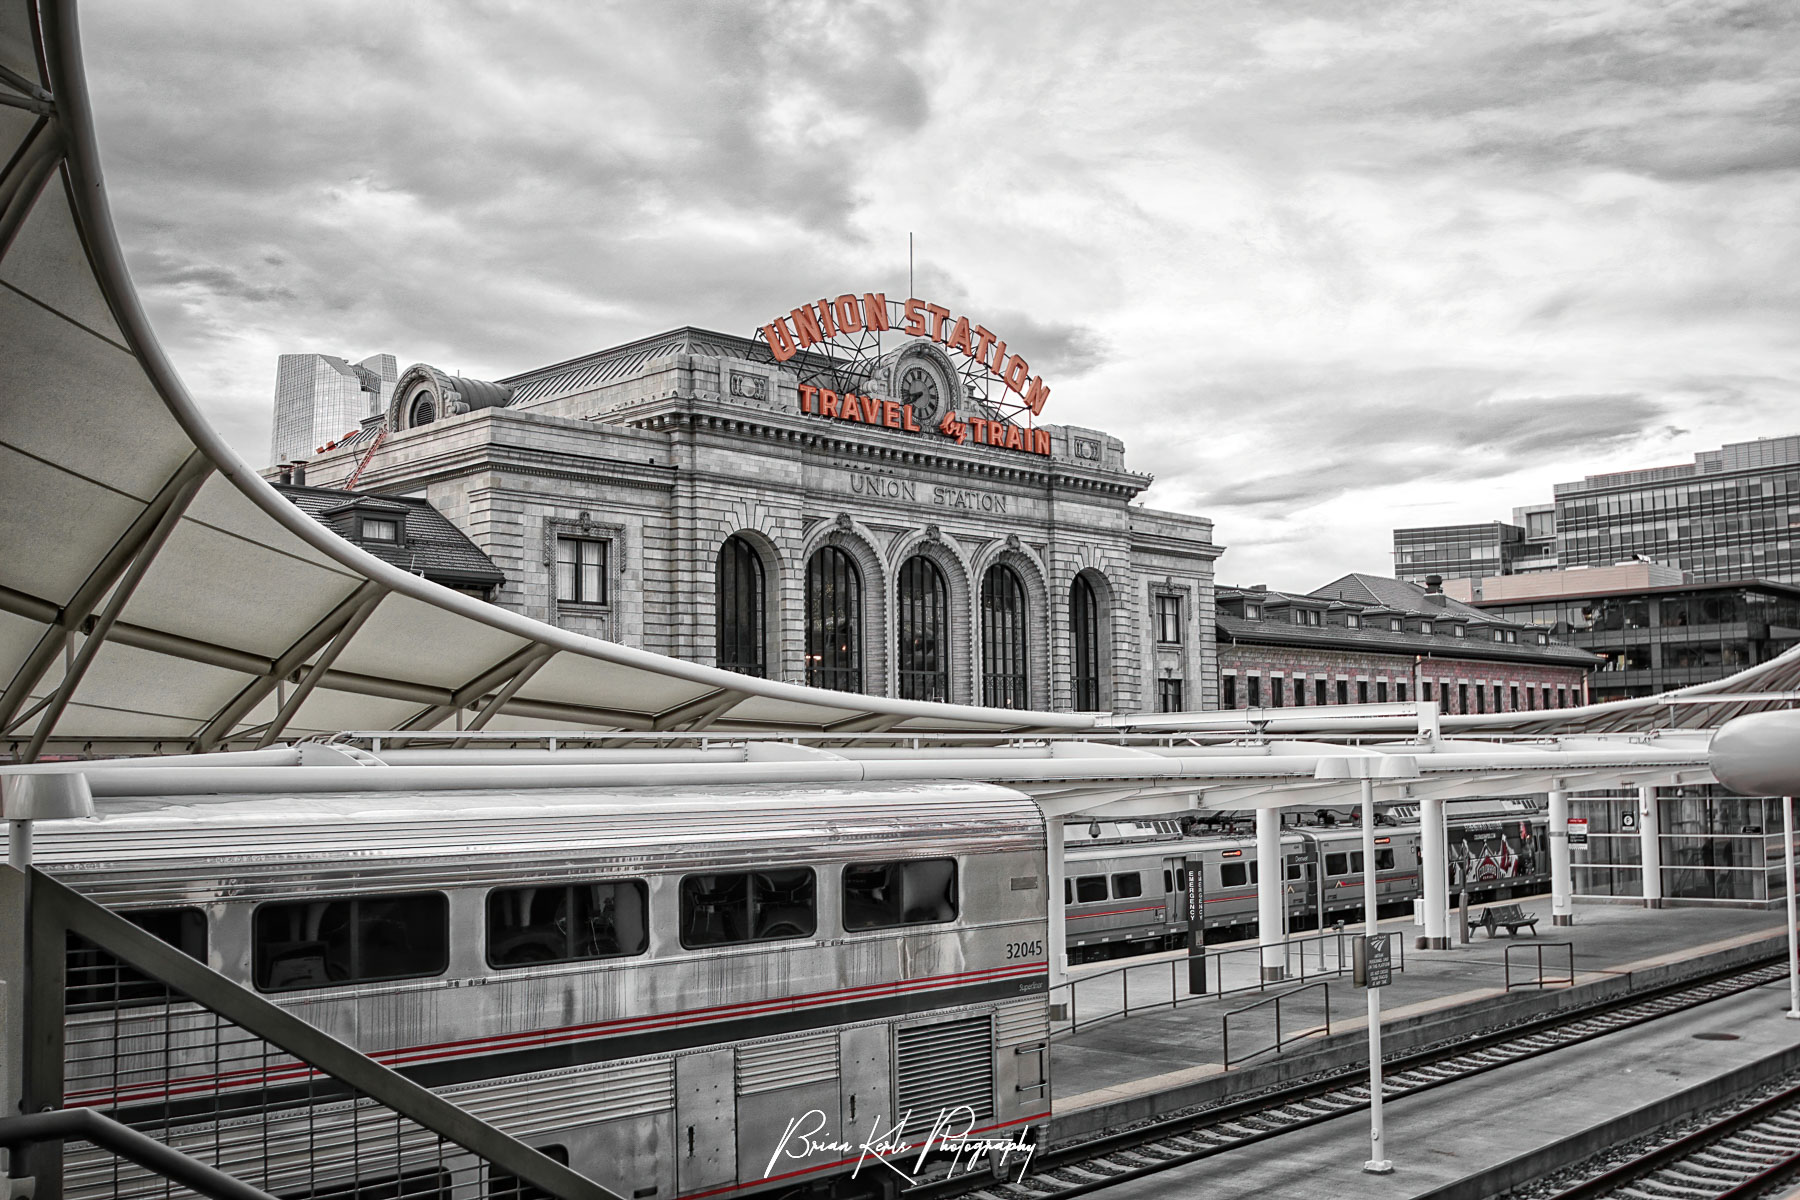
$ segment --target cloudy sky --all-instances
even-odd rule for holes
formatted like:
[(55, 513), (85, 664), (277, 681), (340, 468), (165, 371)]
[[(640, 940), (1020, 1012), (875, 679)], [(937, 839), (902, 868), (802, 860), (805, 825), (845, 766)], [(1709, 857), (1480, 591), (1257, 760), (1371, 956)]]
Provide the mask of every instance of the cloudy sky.
[(105, 165), (129, 261), (157, 328), (196, 396), (247, 459), (264, 463), (277, 353), (386, 353), (492, 379), (685, 323), (743, 333), (808, 298), (869, 289), (906, 294), (907, 232), (918, 237), (917, 294), (986, 319), (1054, 388), (1044, 419), (1104, 428), (1126, 439), (1129, 465), (1157, 476), (1147, 503), (1215, 518), (1225, 581), (1307, 589), (1348, 570), (1388, 571), (1393, 526), (1496, 519), (1587, 473), (1679, 461), (1722, 442), (1800, 432), (1800, 5), (1766, 2), (1500, 0), (1490, 3), (1002, 3), (264, 4), (91, 0), (83, 24)]

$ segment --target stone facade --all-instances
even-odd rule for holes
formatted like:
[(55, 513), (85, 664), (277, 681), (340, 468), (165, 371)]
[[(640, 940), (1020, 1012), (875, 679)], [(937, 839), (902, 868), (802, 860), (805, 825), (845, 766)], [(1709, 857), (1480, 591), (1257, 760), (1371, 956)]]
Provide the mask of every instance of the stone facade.
[[(716, 663), (720, 551), (734, 534), (754, 547), (763, 569), (767, 676), (805, 682), (807, 562), (825, 545), (841, 547), (861, 575), (862, 690), (899, 695), (895, 680), (896, 588), (902, 563), (926, 555), (944, 574), (950, 603), (949, 700), (977, 704), (982, 696), (981, 586), (991, 565), (1008, 564), (1025, 586), (1030, 708), (1072, 708), (1071, 588), (1078, 573), (1095, 590), (1099, 619), (1099, 709), (1129, 712), (1155, 706), (1156, 677), (1185, 679), (1190, 708), (1216, 705), (1212, 522), (1134, 505), (1150, 478), (1125, 468), (1123, 443), (1100, 431), (1045, 424), (1048, 454), (958, 440), (895, 419), (901, 408), (888, 397), (887, 421), (851, 420), (803, 410), (800, 377), (744, 339), (687, 328), (488, 385), (416, 366), (401, 375), (387, 417), (309, 464), (314, 485), (356, 478), (359, 489), (423, 497), (463, 529), (507, 576), (498, 603), (559, 626), (700, 663)], [(559, 537), (605, 543), (605, 587), (591, 601), (560, 598), (555, 576)], [(979, 421), (999, 416), (968, 395), (927, 343), (902, 360), (932, 366), (954, 412)], [(1159, 594), (1182, 597), (1181, 640), (1159, 644), (1150, 623)], [(874, 379), (864, 384), (878, 402), (886, 393)]]

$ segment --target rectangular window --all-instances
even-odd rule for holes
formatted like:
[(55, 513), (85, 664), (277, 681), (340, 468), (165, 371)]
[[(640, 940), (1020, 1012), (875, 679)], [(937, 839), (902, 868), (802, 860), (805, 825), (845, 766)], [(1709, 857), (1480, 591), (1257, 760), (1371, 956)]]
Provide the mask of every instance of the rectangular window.
[(1552, 707), (1552, 700), (1551, 689), (1547, 686), (1542, 688), (1541, 708), (1547, 710)]
[(1386, 703), (1388, 699), (1388, 682), (1384, 680), (1376, 681), (1376, 700), (1381, 703)]
[(1271, 678), (1269, 682), (1269, 688), (1272, 707), (1280, 707), (1284, 706), (1285, 688), (1284, 681), (1278, 678)]
[(1408, 700), (1408, 684), (1405, 682), (1396, 682), (1396, 700), (1403, 703)]
[(1568, 692), (1566, 688), (1557, 688), (1557, 709), (1569, 707)]
[(1290, 881), (1296, 881), (1301, 879), (1303, 875), (1303, 864), (1296, 859), (1290, 858), (1286, 862), (1286, 878)]
[(1395, 856), (1392, 848), (1384, 848), (1376, 850), (1376, 866), (1378, 871), (1386, 871), (1395, 869)]
[(1368, 704), (1370, 699), (1369, 690), (1369, 682), (1366, 680), (1357, 680), (1357, 688), (1358, 704)]
[(1344, 705), (1349, 703), (1348, 692), (1348, 681), (1340, 679), (1336, 682), (1337, 704)]
[(1114, 898), (1123, 899), (1135, 898), (1142, 895), (1142, 885), (1140, 873), (1135, 872), (1126, 872), (1112, 875), (1112, 894)]
[[(136, 971), (90, 941), (70, 933), (66, 945), (66, 1008), (71, 1011), (165, 1003), (176, 998), (163, 984)], [(118, 914), (135, 925), (200, 962), (207, 961), (207, 926), (204, 912), (196, 907), (131, 911)]]
[(843, 868), (844, 928), (849, 931), (950, 922), (958, 915), (957, 867), (954, 858), (851, 864)]
[(1430, 702), (1433, 698), (1433, 684), (1429, 681), (1422, 681), (1421, 686), (1421, 699), (1426, 702)]
[(1328, 705), (1328, 681), (1320, 677), (1316, 682), (1315, 687), (1316, 703), (1319, 707)]
[(363, 540), (387, 542), (398, 542), (398, 522), (391, 519), (364, 517), (361, 522)]
[(812, 868), (781, 868), (750, 872), (691, 875), (683, 877), (680, 884), (680, 926), (682, 946), (690, 948), (812, 936), (816, 928), (816, 882)]
[(1487, 708), (1486, 698), (1487, 696), (1487, 688), (1477, 683), (1474, 690), (1476, 705), (1476, 711), (1479, 713), (1487, 713)]
[(1174, 888), (1173, 873), (1168, 869), (1164, 869), (1162, 873), (1165, 893), (1173, 892)]
[(1235, 887), (1248, 886), (1248, 874), (1246, 864), (1239, 862), (1221, 864), (1220, 872), (1221, 886), (1226, 887)]
[(1348, 857), (1346, 853), (1328, 853), (1325, 860), (1326, 866), (1325, 872), (1327, 876), (1341, 876), (1348, 873)]
[(615, 880), (567, 885), (547, 885), (494, 889), (487, 894), (487, 962), (494, 968), (508, 968), (641, 954), (648, 946), (647, 884), (640, 880)]
[(1510, 692), (1511, 711), (1520, 711), (1520, 693), (1517, 685), (1511, 685)]
[(1296, 677), (1293, 681), (1293, 704), (1298, 707), (1306, 705), (1306, 689), (1304, 677)]
[(1350, 868), (1352, 874), (1361, 874), (1364, 870), (1364, 857), (1362, 852), (1360, 850), (1351, 852), (1350, 857)]
[[(1159, 680), (1159, 712), (1184, 712), (1183, 680), (1175, 678), (1164, 678)], [(1257, 680), (1252, 679), (1251, 684), (1253, 703)]]
[(1458, 693), (1459, 701), (1457, 711), (1462, 714), (1466, 714), (1470, 712), (1469, 701), (1469, 689), (1467, 683), (1458, 683)]
[(1081, 903), (1104, 902), (1107, 898), (1107, 884), (1105, 875), (1090, 875), (1076, 878), (1076, 902)]
[(606, 604), (606, 575), (607, 541), (566, 537), (557, 537), (556, 542), (556, 600), (563, 602)]
[(1261, 706), (1260, 686), (1261, 682), (1260, 677), (1252, 675), (1247, 679), (1247, 702), (1249, 707), (1255, 708)]
[(1235, 709), (1237, 705), (1236, 686), (1236, 677), (1232, 675), (1227, 675), (1222, 678), (1222, 709)]
[(253, 915), (254, 982), (259, 990), (273, 992), (362, 982), (436, 976), (448, 968), (448, 906), (446, 896), (435, 892), (269, 903), (258, 906)]
[(1158, 641), (1163, 644), (1180, 644), (1182, 640), (1182, 600), (1180, 596), (1172, 595), (1157, 595)]

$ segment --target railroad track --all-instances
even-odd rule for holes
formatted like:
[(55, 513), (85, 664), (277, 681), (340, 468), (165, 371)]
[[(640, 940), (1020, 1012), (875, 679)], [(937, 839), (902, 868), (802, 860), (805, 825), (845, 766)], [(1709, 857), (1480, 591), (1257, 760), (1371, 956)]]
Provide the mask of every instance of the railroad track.
[(1701, 1128), (1639, 1154), (1581, 1182), (1554, 1193), (1549, 1200), (1597, 1200), (1616, 1197), (1637, 1200), (1735, 1200), (1757, 1196), (1800, 1173), (1800, 1085), (1794, 1085), (1710, 1121)]
[[(1366, 1066), (1338, 1071), (1305, 1083), (1075, 1143), (1036, 1155), (1031, 1171), (1016, 1181), (993, 1181), (963, 1176), (908, 1189), (907, 1200), (933, 1200), (958, 1194), (981, 1200), (1059, 1200), (1204, 1159), (1367, 1109), (1371, 1099)], [(1670, 987), (1633, 1000), (1614, 1001), (1568, 1014), (1559, 1014), (1464, 1040), (1453, 1046), (1431, 1048), (1384, 1061), (1383, 1102), (1418, 1093), (1649, 1022), (1784, 978), (1786, 963), (1773, 963)]]

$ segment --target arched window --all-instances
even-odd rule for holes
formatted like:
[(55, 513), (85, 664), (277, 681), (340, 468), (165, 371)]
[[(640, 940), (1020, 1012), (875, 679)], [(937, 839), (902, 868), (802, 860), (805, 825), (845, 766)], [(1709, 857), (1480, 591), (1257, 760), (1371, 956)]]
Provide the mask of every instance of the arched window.
[(1027, 605), (1023, 586), (1016, 572), (1005, 564), (994, 564), (987, 572), (983, 581), (981, 599), (981, 633), (983, 652), (982, 702), (987, 706), (1006, 708), (1025, 708), (1029, 706), (1027, 640)]
[(734, 535), (724, 541), (718, 556), (716, 608), (717, 618), (717, 661), (720, 668), (758, 677), (766, 677), (764, 605), (765, 589), (764, 567), (756, 550), (742, 537)]
[(1100, 679), (1101, 674), (1099, 607), (1093, 586), (1085, 576), (1077, 574), (1071, 586), (1070, 601), (1070, 626), (1073, 662), (1072, 691), (1073, 708), (1077, 711), (1097, 711), (1101, 708)]
[(432, 423), (436, 417), (435, 398), (428, 389), (421, 389), (412, 400), (407, 424), (409, 428), (416, 428)]
[(806, 683), (812, 686), (855, 692), (863, 689), (861, 633), (862, 583), (859, 572), (850, 555), (839, 547), (827, 545), (815, 552), (808, 561), (805, 590), (806, 618)]
[(925, 555), (914, 555), (902, 565), (899, 575), (898, 600), (898, 640), (897, 655), (899, 694), (902, 698), (935, 701), (949, 700), (950, 627), (947, 583), (938, 565)]

